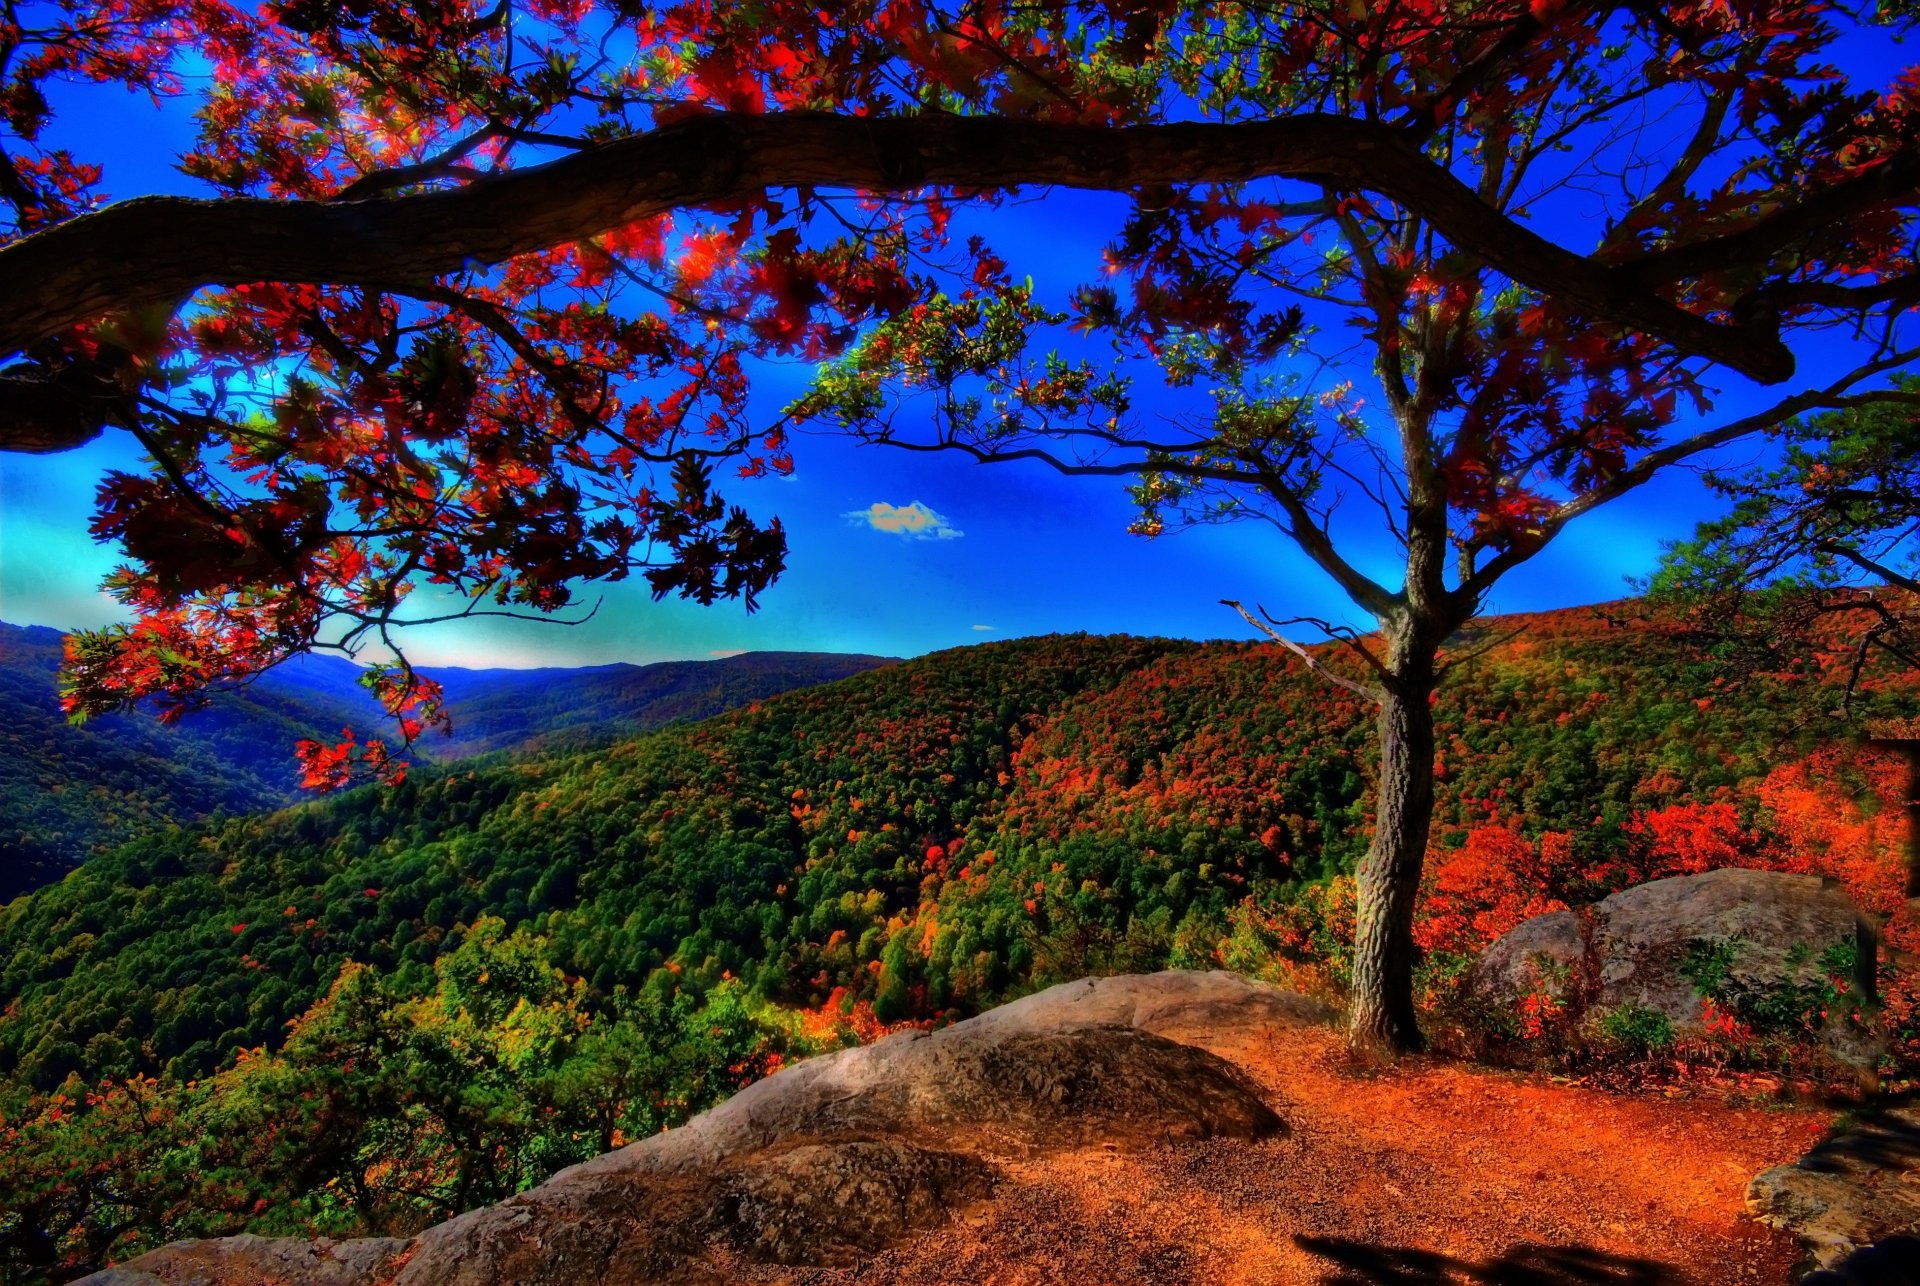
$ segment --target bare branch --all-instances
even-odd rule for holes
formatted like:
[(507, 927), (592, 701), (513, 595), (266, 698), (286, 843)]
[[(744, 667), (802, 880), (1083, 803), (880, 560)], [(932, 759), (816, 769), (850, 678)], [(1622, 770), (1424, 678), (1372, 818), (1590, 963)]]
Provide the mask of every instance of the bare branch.
[(1816, 552), (1826, 553), (1850, 563), (1880, 578), (1888, 584), (1920, 595), (1920, 581), (1897, 571), (1845, 544), (1830, 540), (1823, 540), (1816, 543), (1813, 547)]
[(1321, 618), (1302, 616), (1277, 620), (1263, 607), (1259, 610), (1267, 623), (1276, 629), (1282, 629), (1295, 624), (1307, 624), (1344, 646), (1384, 680), (1391, 678), (1387, 665), (1366, 645), (1362, 636), (1349, 627), (1341, 626)]
[(1256, 618), (1237, 600), (1221, 600), (1222, 604), (1231, 607), (1254, 628), (1285, 647), (1301, 658), (1311, 672), (1325, 680), (1377, 704), (1384, 703), (1388, 693), (1379, 686), (1360, 683), (1334, 672), (1302, 646)]

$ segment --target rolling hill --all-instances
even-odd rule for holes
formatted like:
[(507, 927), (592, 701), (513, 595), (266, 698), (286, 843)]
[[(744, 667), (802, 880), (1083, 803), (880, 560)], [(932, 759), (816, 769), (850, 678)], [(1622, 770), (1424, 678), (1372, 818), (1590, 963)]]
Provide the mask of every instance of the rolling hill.
[[(291, 746), (301, 738), (329, 738), (347, 726), (377, 731), (384, 721), (377, 704), (358, 682), (359, 667), (334, 656), (299, 657), (169, 726), (143, 713), (107, 716), (73, 727), (57, 709), (57, 678), (64, 636), (52, 629), (0, 624), (0, 903), (61, 877), (84, 860), (155, 828), (284, 807), (303, 798)], [(887, 663), (886, 658), (781, 652), (752, 653), (711, 661), (532, 670), (441, 670), (455, 727), (452, 739), (431, 737), (416, 748), (415, 757), (444, 763), (480, 753), (603, 743)]]
[[(448, 768), (271, 815), (146, 835), (0, 912), (0, 1066), (45, 1087), (74, 1072), (199, 1074), (254, 1046), (272, 1046), (349, 961), (371, 964), (412, 986), (430, 986), (433, 961), (483, 914), (547, 936), (558, 966), (602, 994), (645, 985), (711, 985), (729, 976), (796, 1007), (864, 996), (884, 1019), (972, 1009), (1043, 982), (1089, 974), (1318, 950), (1337, 960), (1343, 876), (1365, 850), (1371, 726), (1367, 712), (1276, 647), (1076, 636), (1018, 640), (941, 653), (799, 691), (595, 751)], [(1838, 675), (1756, 674), (1733, 693), (1681, 628), (1585, 608), (1499, 624), (1521, 632), (1463, 668), (1442, 693), (1437, 847), (1523, 885), (1512, 863), (1539, 862), (1538, 888), (1518, 888), (1506, 911), (1471, 905), (1428, 926), (1436, 950), (1536, 897), (1578, 901), (1705, 854), (1733, 861), (1781, 826), (1789, 794), (1759, 789), (1789, 767), (1803, 774), (1806, 798), (1846, 800), (1847, 768), (1799, 768), (1847, 736), (1830, 716)], [(1904, 674), (1871, 681), (1860, 712), (1914, 712), (1914, 680)]]
[[(567, 728), (538, 755), (481, 757), (274, 813), (150, 831), (0, 910), (0, 1275), (55, 1282), (187, 1236), (406, 1236), (692, 1116), (797, 1058), (880, 1036), (894, 1023), (938, 1024), (1067, 978), (1218, 965), (1338, 1001), (1350, 965), (1356, 863), (1368, 843), (1371, 714), (1276, 647), (1078, 636), (1016, 640), (945, 652), (742, 705), (716, 717), (582, 749)], [(1920, 1068), (1920, 1004), (1904, 890), (1904, 763), (1857, 746), (1856, 726), (1833, 718), (1847, 662), (1731, 676), (1685, 628), (1620, 605), (1490, 623), (1439, 697), (1438, 813), (1415, 924), (1422, 1023), (1455, 1048), (1524, 1060), (1761, 1058), (1841, 993), (1724, 993), (1728, 1047), (1670, 1049), (1641, 1013), (1599, 1045), (1563, 1044), (1575, 1031), (1538, 1007), (1475, 1008), (1460, 983), (1487, 942), (1531, 916), (1668, 875), (1739, 865), (1837, 876), (1860, 907), (1892, 915), (1879, 1023), (1896, 1068)], [(1869, 673), (1854, 713), (1910, 717), (1920, 706), (1919, 675)], [(507, 711), (493, 735), (519, 735)]]
[(437, 669), (430, 672), (442, 684), (454, 722), (450, 739), (429, 738), (422, 747), (428, 758), (443, 763), (495, 751), (518, 752), (575, 749), (636, 736), (675, 722), (707, 718), (746, 703), (894, 663), (895, 659), (853, 654), (786, 652), (752, 652), (711, 660), (609, 665), (567, 669)]

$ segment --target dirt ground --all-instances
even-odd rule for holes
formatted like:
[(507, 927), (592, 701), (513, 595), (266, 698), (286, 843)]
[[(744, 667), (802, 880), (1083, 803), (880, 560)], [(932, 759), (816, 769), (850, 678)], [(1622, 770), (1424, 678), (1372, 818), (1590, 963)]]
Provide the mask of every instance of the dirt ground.
[(1378, 1074), (1356, 1071), (1337, 1032), (1312, 1028), (1286, 1030), (1222, 1052), (1249, 1071), (1290, 1126), (1287, 1136), (1257, 1142), (1221, 1140), (1126, 1154), (1099, 1147), (1004, 1164), (1008, 1175), (992, 1197), (946, 1227), (846, 1271), (746, 1272), (742, 1277), (804, 1286), (957, 1283), (1003, 1286), (1051, 1284), (1346, 1284), (1534, 1286), (1785, 1283), (1795, 1256), (1792, 1240), (1743, 1219), (1743, 1191), (1755, 1172), (1798, 1156), (1825, 1131), (1832, 1113), (1811, 1108), (1731, 1107), (1718, 1096), (1629, 1095), (1419, 1058)]

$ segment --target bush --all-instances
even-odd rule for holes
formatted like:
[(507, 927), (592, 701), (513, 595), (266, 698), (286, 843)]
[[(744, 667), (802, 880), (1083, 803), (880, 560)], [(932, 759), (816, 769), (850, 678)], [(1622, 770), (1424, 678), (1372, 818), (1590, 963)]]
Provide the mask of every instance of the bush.
[(1671, 1020), (1663, 1012), (1628, 1003), (1603, 1012), (1595, 1023), (1595, 1036), (1606, 1051), (1631, 1057), (1663, 1051), (1671, 1047), (1675, 1038)]

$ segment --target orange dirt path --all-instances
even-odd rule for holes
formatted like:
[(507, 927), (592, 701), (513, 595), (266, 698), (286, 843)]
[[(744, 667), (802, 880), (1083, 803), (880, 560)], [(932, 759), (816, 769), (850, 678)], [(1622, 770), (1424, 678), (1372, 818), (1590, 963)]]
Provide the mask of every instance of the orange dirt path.
[(1288, 1136), (1264, 1141), (1219, 1140), (1125, 1155), (1094, 1147), (1011, 1164), (995, 1195), (953, 1224), (852, 1269), (789, 1272), (771, 1280), (834, 1286), (947, 1283), (1016, 1286), (1062, 1283), (1272, 1284), (1392, 1283), (1407, 1286), (1607, 1283), (1718, 1286), (1786, 1283), (1795, 1254), (1792, 1240), (1743, 1219), (1743, 1192), (1754, 1173), (1802, 1154), (1832, 1119), (1817, 1109), (1733, 1108), (1716, 1099), (1626, 1095), (1427, 1059), (1409, 1060), (1377, 1075), (1353, 1071), (1338, 1033), (1322, 1029), (1291, 1029), (1216, 1050), (1250, 1072), (1291, 1127)]

